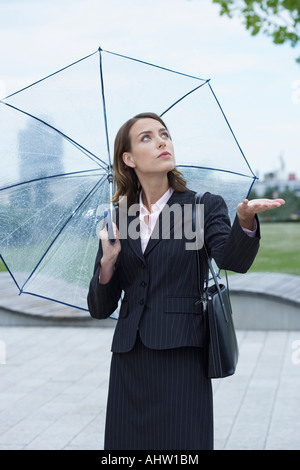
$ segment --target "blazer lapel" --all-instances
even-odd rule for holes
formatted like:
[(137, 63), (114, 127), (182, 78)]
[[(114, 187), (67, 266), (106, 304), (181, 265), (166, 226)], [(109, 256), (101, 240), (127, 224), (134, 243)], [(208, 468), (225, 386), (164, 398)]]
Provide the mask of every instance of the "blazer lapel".
[(142, 250), (141, 246), (140, 229), (139, 216), (139, 212), (138, 212), (134, 215), (127, 215), (127, 228), (126, 237), (129, 244), (132, 249), (138, 258), (140, 258), (145, 264), (145, 259)]

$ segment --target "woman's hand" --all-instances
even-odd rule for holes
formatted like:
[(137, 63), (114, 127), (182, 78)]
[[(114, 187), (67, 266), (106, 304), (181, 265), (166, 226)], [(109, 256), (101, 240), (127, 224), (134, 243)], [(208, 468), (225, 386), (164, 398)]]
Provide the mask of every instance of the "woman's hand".
[(112, 276), (114, 271), (114, 267), (119, 254), (121, 250), (121, 244), (119, 238), (119, 232), (117, 226), (112, 222), (114, 233), (115, 240), (112, 244), (108, 238), (108, 233), (106, 227), (101, 230), (99, 235), (101, 240), (102, 249), (103, 255), (100, 262), (101, 266), (100, 273), (100, 278), (99, 282), (102, 284), (108, 283)]
[(237, 211), (238, 218), (241, 226), (246, 229), (253, 230), (253, 223), (255, 214), (268, 210), (273, 209), (279, 207), (286, 202), (282, 199), (254, 199), (250, 201), (246, 198), (242, 203), (238, 204)]

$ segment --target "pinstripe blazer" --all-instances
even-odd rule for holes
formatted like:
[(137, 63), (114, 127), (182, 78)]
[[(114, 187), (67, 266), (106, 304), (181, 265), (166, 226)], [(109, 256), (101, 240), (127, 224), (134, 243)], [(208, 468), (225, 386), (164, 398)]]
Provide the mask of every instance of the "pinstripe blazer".
[[(180, 205), (193, 204), (195, 192), (189, 191), (182, 193), (174, 192), (159, 217), (158, 222), (143, 254), (141, 248), (141, 238), (121, 239), (121, 249), (112, 278), (106, 285), (99, 284), (100, 260), (102, 256), (101, 240), (95, 263), (94, 274), (91, 280), (88, 296), (88, 305), (91, 316), (99, 319), (108, 318), (117, 308), (122, 290), (124, 295), (113, 339), (112, 352), (126, 352), (134, 347), (137, 329), (145, 346), (155, 349), (165, 349), (184, 346), (203, 346), (205, 339), (204, 317), (201, 303), (196, 302), (200, 299), (197, 275), (197, 259), (195, 250), (185, 250), (187, 240), (184, 235), (178, 239), (174, 237), (176, 221), (170, 223), (170, 236), (165, 237), (161, 231), (154, 236), (155, 229), (162, 226), (161, 222), (166, 206), (171, 209), (174, 204)], [(259, 245), (259, 223), (256, 237), (252, 238), (244, 233), (236, 217), (231, 228), (226, 204), (220, 196), (205, 193), (203, 200), (204, 208), (204, 232), (206, 248), (220, 268), (243, 273), (249, 269), (256, 255)], [(207, 271), (205, 257), (200, 249), (202, 283)], [(136, 216), (128, 217), (128, 226), (133, 220)]]

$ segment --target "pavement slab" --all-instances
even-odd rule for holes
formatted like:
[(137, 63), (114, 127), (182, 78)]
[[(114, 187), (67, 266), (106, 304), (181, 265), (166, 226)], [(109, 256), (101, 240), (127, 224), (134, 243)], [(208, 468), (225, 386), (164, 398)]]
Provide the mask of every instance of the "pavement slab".
[[(0, 327), (0, 341), (5, 350), (0, 365), (0, 450), (103, 450), (103, 442), (107, 393), (111, 355), (110, 348), (114, 329), (110, 327), (102, 328), (70, 327), (21, 327)], [(224, 379), (213, 380), (214, 400), (215, 450), (300, 450), (300, 331), (261, 331), (237, 330), (241, 358), (235, 375)]]

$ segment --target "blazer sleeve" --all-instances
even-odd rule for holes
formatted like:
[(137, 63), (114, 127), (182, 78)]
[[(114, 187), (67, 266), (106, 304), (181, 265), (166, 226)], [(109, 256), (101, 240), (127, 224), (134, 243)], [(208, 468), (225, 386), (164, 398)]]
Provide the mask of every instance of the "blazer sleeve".
[(210, 255), (216, 262), (219, 268), (241, 273), (247, 272), (254, 260), (259, 248), (260, 232), (259, 221), (256, 215), (257, 228), (256, 237), (249, 237), (243, 230), (236, 214), (232, 227), (230, 221), (226, 204), (222, 197), (206, 193), (203, 200), (204, 205), (205, 217), (204, 234), (206, 246)]
[(87, 300), (89, 311), (93, 318), (102, 319), (109, 317), (114, 312), (118, 306), (118, 302), (121, 295), (121, 290), (119, 286), (117, 271), (117, 262), (116, 264), (114, 274), (108, 283), (104, 284), (99, 284), (100, 265), (100, 261), (102, 257), (102, 246), (100, 241), (95, 263), (93, 276), (90, 282), (89, 290)]

